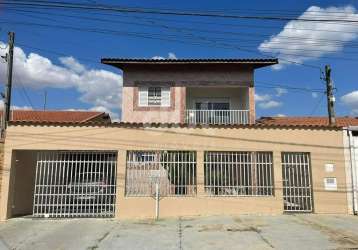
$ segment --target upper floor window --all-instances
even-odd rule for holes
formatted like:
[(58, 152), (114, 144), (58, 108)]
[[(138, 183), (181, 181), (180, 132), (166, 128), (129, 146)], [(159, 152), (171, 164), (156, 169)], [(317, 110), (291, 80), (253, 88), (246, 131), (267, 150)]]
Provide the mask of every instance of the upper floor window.
[(145, 107), (170, 107), (171, 103), (170, 102), (170, 87), (140, 87), (139, 89), (138, 106)]

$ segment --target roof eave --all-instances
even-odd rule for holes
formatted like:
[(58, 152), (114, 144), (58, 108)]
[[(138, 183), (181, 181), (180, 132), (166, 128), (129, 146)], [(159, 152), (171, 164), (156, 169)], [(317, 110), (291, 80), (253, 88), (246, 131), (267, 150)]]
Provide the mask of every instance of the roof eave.
[(241, 65), (252, 65), (256, 68), (259, 68), (274, 65), (279, 63), (277, 59), (240, 59), (234, 60), (234, 59), (202, 60), (197, 59), (189, 60), (191, 59), (185, 60), (187, 59), (179, 60), (170, 60), (165, 59), (161, 60), (141, 59), (131, 59), (127, 60), (110, 58), (102, 58), (100, 63), (104, 64), (114, 66), (122, 69), (130, 65), (189, 65), (195, 64), (198, 65), (212, 65), (219, 64), (224, 65), (222, 64)]

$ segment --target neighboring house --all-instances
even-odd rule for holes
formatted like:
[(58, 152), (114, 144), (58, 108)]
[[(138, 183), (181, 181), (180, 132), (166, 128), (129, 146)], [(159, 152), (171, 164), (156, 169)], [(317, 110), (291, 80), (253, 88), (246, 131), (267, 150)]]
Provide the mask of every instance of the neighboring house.
[[(336, 126), (340, 127), (344, 131), (343, 135), (343, 139), (345, 158), (345, 163), (346, 179), (348, 202), (349, 212), (357, 214), (358, 212), (358, 117), (336, 117)], [(262, 117), (257, 120), (257, 124), (275, 126), (325, 126), (329, 125), (329, 121), (327, 117)]]
[(197, 59), (163, 60), (141, 59), (103, 59), (102, 62), (123, 69), (122, 123), (61, 123), (50, 121), (13, 121), (9, 123), (6, 134), (4, 166), (2, 172), (0, 203), (0, 219), (4, 220), (15, 216), (26, 215), (57, 218), (84, 217), (146, 218), (155, 216), (157, 211), (161, 217), (226, 214), (274, 214), (298, 212), (352, 214), (352, 191), (348, 177), (349, 161), (345, 144), (346, 124), (330, 126), (326, 123), (305, 118), (299, 122), (295, 121), (263, 118), (255, 122), (254, 89), (254, 69), (278, 63), (276, 59)]
[[(13, 121), (39, 122), (77, 123), (100, 122), (111, 123), (110, 115), (104, 112), (88, 111), (62, 111), (48, 110), (44, 111), (38, 110), (12, 110), (10, 113), (10, 120)], [(3, 112), (0, 112), (0, 118), (2, 122)]]
[(166, 60), (144, 59), (119, 59), (107, 58), (102, 59), (102, 63), (114, 66), (123, 70), (122, 115), (122, 121), (126, 122), (149, 123), (178, 123), (201, 124), (252, 124), (255, 120), (254, 77), (254, 70), (279, 63), (276, 59), (187, 59)]
[[(256, 121), (258, 124), (283, 126), (281, 125), (303, 126), (307, 125), (310, 126), (328, 126), (329, 122), (328, 117), (262, 117)], [(358, 117), (336, 117), (336, 126), (342, 127), (357, 126), (358, 126)]]

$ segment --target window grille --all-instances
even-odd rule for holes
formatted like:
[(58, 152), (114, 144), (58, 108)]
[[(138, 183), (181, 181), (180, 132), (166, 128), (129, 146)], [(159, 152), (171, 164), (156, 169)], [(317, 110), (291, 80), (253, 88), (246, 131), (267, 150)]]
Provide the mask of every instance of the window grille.
[(161, 87), (149, 87), (148, 90), (148, 105), (151, 106), (160, 106), (161, 104)]
[(211, 196), (273, 196), (273, 173), (272, 152), (205, 152), (204, 161), (204, 184), (206, 193)]
[(196, 194), (196, 153), (189, 151), (127, 151), (126, 178), (126, 196), (152, 196), (155, 192), (155, 183), (159, 181), (160, 196), (191, 196)]

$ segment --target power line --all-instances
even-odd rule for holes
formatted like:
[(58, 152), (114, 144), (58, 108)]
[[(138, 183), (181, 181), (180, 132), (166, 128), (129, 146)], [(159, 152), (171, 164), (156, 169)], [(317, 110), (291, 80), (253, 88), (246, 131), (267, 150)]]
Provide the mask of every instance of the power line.
[(315, 115), (315, 113), (320, 106), (325, 96), (325, 92), (324, 94), (323, 92), (319, 99), (316, 105), (315, 105), (310, 113), (310, 115), (311, 117), (314, 113)]
[[(36, 47), (22, 43), (17, 42), (17, 44), (19, 44), (21, 46), (32, 49), (45, 52), (48, 53), (57, 55), (67, 57), (69, 57), (69, 55), (61, 52), (45, 49)], [(76, 59), (78, 59), (82, 61), (86, 61), (92, 63), (103, 65), (103, 64), (97, 61), (86, 58), (80, 57), (76, 57)]]
[[(302, 62), (297, 62), (290, 60), (285, 59), (287, 58), (281, 58), (281, 60), (291, 63), (293, 63), (299, 65), (307, 66), (311, 67), (313, 66), (315, 68), (319, 68), (319, 67), (311, 65), (300, 63)], [(252, 51), (245, 49), (239, 48), (236, 46), (233, 48), (238, 49), (247, 52), (253, 52), (257, 54), (257, 51)], [(218, 43), (215, 41), (210, 40), (207, 38), (198, 37), (199, 39), (204, 40), (211, 42)], [(335, 59), (350, 60), (354, 60), (356, 59), (350, 58), (334, 58)], [(279, 53), (282, 55), (286, 54), (292, 56), (290, 55), (296, 56), (296, 54), (288, 53), (281, 53), (283, 52)], [(224, 45), (224, 47), (227, 47), (227, 44), (219, 44), (220, 45)], [(269, 54), (266, 52), (261, 52), (261, 54)], [(306, 55), (305, 57), (310, 57)], [(233, 45), (228, 45), (231, 46)], [(129, 35), (128, 33), (127, 35)], [(147, 36), (146, 38), (148, 38)], [(150, 38), (152, 38), (151, 36)], [(315, 56), (314, 58), (316, 58)]]
[[(316, 52), (333, 53), (337, 51), (331, 50), (327, 50), (309, 49), (289, 48), (285, 48), (277, 46), (273, 44), (273, 46), (268, 46), (264, 47), (274, 51), (271, 52), (274, 53), (276, 49), (278, 54), (282, 52), (280, 50), (290, 51), (294, 51), (299, 52), (297, 51), (312, 52)], [(88, 17), (77, 16), (65, 15), (56, 14), (56, 15), (69, 17), (78, 18), (83, 18), (88, 20), (113, 22), (113, 21), (106, 19), (95, 19)], [(200, 31), (209, 33), (210, 31), (209, 30), (191, 29), (178, 28), (165, 26), (162, 27), (167, 28), (171, 28), (175, 30), (176, 31), (180, 29), (181, 32), (183, 30)], [(351, 60), (355, 61), (356, 59), (355, 58), (333, 57), (329, 57), (319, 56), (323, 58), (328, 58), (344, 60)], [(138, 25), (146, 25), (141, 23), (121, 22), (121, 21), (118, 23), (122, 23)], [(352, 51), (351, 51), (346, 52), (352, 54), (357, 54), (358, 52)], [(230, 32), (226, 32), (224, 33), (237, 34), (242, 34), (240, 33)], [(241, 48), (246, 48), (249, 46), (244, 46), (240, 45)], [(253, 35), (255, 34), (251, 34), (243, 33), (243, 35)], [(330, 41), (327, 39), (319, 39), (323, 41)], [(295, 38), (298, 40), (298, 37), (286, 37), (289, 38)], [(321, 42), (318, 44), (321, 48), (322, 46)], [(337, 48), (338, 44), (334, 45), (332, 46)], [(58, 22), (58, 20), (50, 19), (54, 21)], [(42, 14), (49, 14), (47, 13), (46, 13), (40, 12)], [(301, 39), (306, 40), (306, 37)], [(337, 41), (344, 41), (342, 40), (334, 40)], [(310, 45), (312, 46), (313, 45), (310, 41)], [(148, 26), (153, 26), (148, 24), (147, 25)], [(29, 11), (27, 12), (31, 12), (33, 11)], [(38, 12), (34, 12), (34, 13), (38, 13)], [(298, 41), (297, 42), (296, 44), (298, 44)], [(292, 55), (292, 52), (291, 54), (288, 55)], [(216, 30), (215, 33), (217, 33)], [(225, 40), (227, 40), (226, 37)], [(272, 42), (269, 43), (272, 44)], [(305, 55), (300, 55), (303, 56)]]
[(35, 109), (30, 97), (29, 96), (25, 87), (20, 78), (21, 78), (17, 73), (16, 75), (14, 71), (14, 76), (18, 76), (16, 77), (18, 84), (19, 82), (20, 88), (22, 91), (28, 103), (32, 108), (33, 109)]
[[(343, 60), (350, 60), (354, 61), (356, 59), (352, 58), (334, 57), (325, 57), (328, 58)], [(281, 55), (297, 56), (296, 55), (298, 54), (290, 53), (283, 53), (280, 51), (277, 52)], [(282, 48), (275, 46), (275, 48), (270, 48), (273, 50), (279, 50)], [(70, 17), (79, 18), (81, 18), (92, 19), (87, 17), (82, 17), (70, 16)], [(301, 51), (298, 49), (292, 49), (288, 48), (288, 50), (299, 51)], [(299, 64), (301, 64), (298, 62), (288, 61), (292, 63)], [(108, 21), (110, 20), (103, 19), (99, 19), (101, 21)], [(211, 42), (213, 41), (206, 38), (204, 39)], [(165, 28), (171, 28), (173, 27), (163, 26)], [(210, 31), (204, 30), (198, 30), (201, 31), (209, 32)], [(331, 51), (324, 51), (322, 52), (328, 53)], [(249, 35), (254, 35), (259, 36), (256, 34), (248, 34)], [(291, 37), (289, 38), (294, 38), (298, 39), (298, 37)], [(135, 24), (140, 25), (144, 25), (142, 24), (134, 23)], [(242, 50), (243, 46), (240, 46), (240, 49)], [(311, 48), (311, 51), (320, 51), (318, 50), (312, 50)], [(311, 57), (307, 55), (306, 55), (303, 57)], [(181, 31), (184, 29), (182, 28), (180, 28), (180, 32)], [(173, 29), (178, 30), (179, 28), (175, 28)], [(70, 15), (61, 15), (64, 16), (68, 16)], [(268, 52), (260, 52), (263, 53), (263, 54)], [(286, 59), (282, 59), (287, 61), (289, 60)], [(286, 47), (281, 49), (285, 49), (286, 51)], [(134, 24), (133, 23), (129, 23), (130, 24)], [(304, 56), (302, 55), (300, 54), (300, 56)], [(322, 57), (323, 59), (323, 56), (319, 56)], [(98, 20), (97, 19), (93, 19), (96, 20)], [(128, 24), (128, 22), (126, 22), (127, 24)], [(244, 34), (244, 35), (248, 35), (246, 34)], [(225, 44), (224, 44), (225, 46), (227, 45)], [(236, 49), (238, 48), (236, 47), (235, 47)], [(316, 56), (313, 57), (316, 58)], [(341, 40), (336, 40), (339, 41)]]
[[(325, 91), (324, 89), (308, 88), (301, 87), (297, 87), (290, 85), (274, 83), (270, 83), (259, 81), (254, 81), (257, 83), (261, 84), (261, 86), (267, 86), (269, 89), (269, 87), (276, 88), (282, 88), (294, 90), (298, 90), (313, 93), (324, 93)], [(260, 86), (256, 84), (255, 86)]]
[[(307, 92), (314, 93), (324, 93), (325, 89), (313, 88), (296, 87), (291, 84), (291, 85), (275, 83), (271, 83), (260, 81), (255, 81), (255, 82), (260, 84), (255, 84), (255, 86), (259, 87), (276, 89), (277, 88), (282, 88)], [(62, 56), (70, 56), (66, 54), (65, 53), (52, 50), (49, 50), (36, 47), (21, 43), (18, 42), (19, 45), (25, 47), (49, 53)], [(76, 59), (83, 61), (87, 61), (103, 65), (103, 64), (100, 63), (86, 58), (76, 57)]]
[[(163, 18), (154, 17), (136, 16), (132, 16), (125, 13), (107, 13), (89, 12), (85, 12), (91, 14), (91, 16), (98, 15), (103, 16), (122, 17), (135, 19), (139, 19), (153, 21), (172, 22), (179, 23), (202, 24), (212, 25), (217, 26), (238, 27), (256, 28), (261, 29), (272, 29), (281, 28), (281, 26), (267, 26), (266, 24), (258, 25), (244, 24), (238, 23), (232, 24), (234, 23), (211, 22), (207, 22), (195, 20), (183, 20)], [(352, 34), (356, 34), (356, 32), (344, 31), (321, 29), (318, 28), (314, 29), (295, 27), (285, 27), (285, 29), (314, 31), (318, 31), (333, 32), (342, 34), (343, 33)], [(12, 8), (7, 7), (7, 9), (14, 10), (19, 10), (18, 8)], [(78, 14), (78, 12), (74, 10), (72, 12)], [(46, 10), (54, 10), (50, 8)], [(51, 15), (56, 13), (52, 12)], [(41, 9), (46, 9), (45, 7)], [(71, 10), (66, 11), (71, 12)], [(25, 11), (23, 9), (20, 10)]]
[(358, 20), (346, 19), (320, 19), (304, 18), (300, 18), (277, 16), (265, 16), (243, 15), (238, 15), (218, 14), (207, 12), (199, 12), (177, 11), (170, 10), (152, 9), (139, 8), (121, 7), (114, 6), (110, 5), (98, 4), (94, 5), (86, 4), (75, 4), (64, 2), (60, 2), (26, 1), (12, 1), (4, 0), (0, 5), (13, 5), (18, 6), (41, 7), (47, 7), (65, 9), (77, 9), (107, 11), (129, 13), (152, 14), (163, 15), (182, 16), (205, 17), (225, 18), (232, 19), (239, 19), (260, 20), (283, 21), (292, 21), (292, 20), (304, 22), (317, 22), (340, 23), (358, 23)]
[[(11, 9), (12, 11), (19, 12), (31, 13), (35, 14), (57, 16), (65, 17), (95, 21), (105, 22), (110, 23), (114, 22), (124, 24), (144, 26), (153, 27), (153, 25), (160, 27), (164, 27), (164, 25), (156, 23), (152, 21), (146, 24), (144, 23), (132, 22), (107, 19), (93, 17), (89, 17), (80, 15), (71, 15), (55, 13), (51, 13), (41, 12), (31, 10), (23, 10)], [(212, 30), (202, 29), (183, 27), (176, 27), (165, 25), (165, 28), (171, 28), (172, 30), (191, 31), (195, 31), (207, 33), (234, 35), (247, 36), (262, 37), (266, 37), (272, 34), (265, 34), (259, 33), (261, 34), (249, 33), (237, 32), (217, 30)], [(335, 42), (347, 42), (346, 40), (324, 39), (315, 39), (303, 37), (293, 36), (280, 36), (280, 38), (290, 39), (300, 41), (304, 40), (315, 41), (321, 41), (328, 42), (326, 41)], [(44, 19), (53, 21), (58, 22), (59, 20), (44, 17)], [(42, 18), (37, 16), (29, 16), (35, 18)], [(357, 34), (355, 31), (351, 33)], [(319, 45), (322, 46), (321, 42)]]
[[(231, 9), (224, 8), (220, 8), (222, 9), (215, 8), (215, 10), (205, 10), (208, 12), (218, 13), (225, 12), (235, 12), (240, 11), (240, 12), (244, 11), (249, 12), (254, 12), (254, 13), (258, 12), (265, 13), (269, 12), (280, 13), (301, 13), (300, 11), (289, 9), (259, 9), (251, 9), (235, 8), (237, 9), (229, 8)], [(310, 13), (323, 13), (321, 12), (328, 13), (341, 13), (346, 14), (346, 12), (342, 11), (336, 11), (328, 10), (330, 11), (324, 10), (325, 11), (309, 10), (305, 10), (305, 12)], [(143, 7), (135, 6), (127, 6), (127, 8), (140, 8), (149, 10), (153, 10), (154, 8)], [(202, 11), (199, 9), (177, 9), (175, 10), (182, 11)], [(35, 1), (30, 1), (32, 2), (47, 3), (50, 1), (40, 0), (33, 0)], [(160, 8), (163, 10), (174, 10), (171, 8)], [(90, 2), (95, 2), (97, 1), (91, 0), (85, 0), (84, 1)], [(123, 6), (117, 5), (113, 5), (112, 6), (117, 7), (121, 7)], [(64, 3), (69, 3), (67, 2), (61, 2)], [(26, 2), (30, 2), (28, 1), (24, 0)], [(55, 2), (57, 1), (53, 1), (51, 2)]]
[[(9, 23), (15, 25), (26, 25), (43, 27), (64, 29), (67, 30), (73, 30), (77, 31), (97, 33), (111, 35), (127, 36), (138, 37), (149, 39), (160, 40), (189, 44), (202, 46), (203, 44), (196, 41), (187, 41), (179, 40), (176, 36), (172, 35), (172, 37), (163, 38), (162, 34), (159, 33), (155, 34), (151, 33), (135, 32), (121, 31), (104, 29), (88, 28), (81, 28), (72, 26), (54, 25), (25, 22), (1, 21), (0, 19), (0, 23)], [(194, 37), (203, 41), (209, 42), (209, 44), (207, 43), (204, 45), (223, 49), (240, 50), (245, 52), (257, 54), (264, 55), (271, 58), (274, 58), (271, 53), (265, 52), (261, 52), (250, 49), (246, 49), (230, 44), (217, 42), (204, 37)], [(322, 70), (319, 66), (314, 65), (295, 61), (287, 59), (281, 57), (277, 57), (282, 61), (288, 62), (289, 63), (303, 66), (317, 69)], [(302, 54), (286, 53), (280, 53), (280, 55), (299, 56)], [(316, 57), (306, 55), (305, 58), (312, 58), (316, 59)], [(186, 39), (193, 39), (192, 36), (187, 36)], [(343, 60), (356, 60), (349, 58), (345, 59), (341, 58)], [(340, 59), (339, 57), (334, 59)]]

